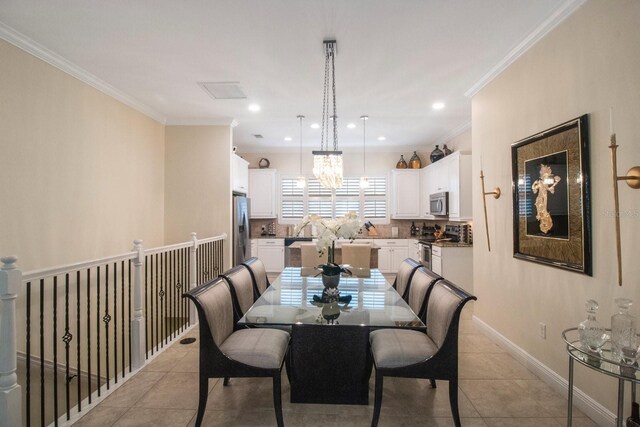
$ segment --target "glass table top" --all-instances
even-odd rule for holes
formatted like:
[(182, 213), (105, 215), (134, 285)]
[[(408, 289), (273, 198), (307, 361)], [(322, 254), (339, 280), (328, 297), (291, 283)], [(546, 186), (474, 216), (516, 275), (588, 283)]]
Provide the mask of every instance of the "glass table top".
[(341, 300), (351, 295), (350, 303), (340, 302), (324, 303), (319, 301), (324, 288), (320, 272), (312, 268), (287, 267), (239, 321), (239, 324), (254, 325), (258, 324), (271, 325), (313, 324), (355, 325), (377, 327), (424, 328), (424, 324), (396, 291), (386, 280), (378, 269), (352, 269), (353, 276), (341, 276), (339, 288)]
[[(632, 365), (626, 364), (619, 360), (615, 360), (612, 354), (611, 341), (608, 339), (601, 349), (601, 353), (595, 353), (583, 348), (577, 328), (571, 328), (562, 332), (563, 339), (567, 345), (567, 350), (569, 354), (573, 359), (586, 366), (610, 376), (634, 382), (640, 382), (640, 368), (637, 361)], [(610, 334), (610, 328), (605, 331)]]

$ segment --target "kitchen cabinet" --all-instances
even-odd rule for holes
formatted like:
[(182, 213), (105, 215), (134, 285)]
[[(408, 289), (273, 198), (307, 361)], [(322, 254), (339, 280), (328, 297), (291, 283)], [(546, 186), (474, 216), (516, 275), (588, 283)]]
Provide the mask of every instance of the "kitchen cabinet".
[(284, 239), (257, 239), (258, 241), (257, 247), (258, 253), (258, 258), (264, 263), (266, 271), (269, 273), (280, 273), (284, 268)]
[(420, 250), (419, 241), (416, 239), (408, 239), (407, 242), (408, 253), (408, 257), (409, 257), (417, 261), (420, 259)]
[(277, 217), (276, 193), (277, 191), (277, 171), (274, 169), (249, 169), (249, 197), (251, 202), (250, 213), (250, 218), (265, 218), (269, 219)]
[(391, 218), (396, 219), (415, 219), (420, 217), (421, 206), (420, 189), (420, 179), (421, 175), (419, 169), (394, 169), (392, 172), (392, 182), (391, 195), (392, 199)]
[(448, 219), (456, 221), (467, 221), (472, 219), (471, 183), (471, 154), (460, 152), (455, 152), (435, 163), (433, 163), (422, 169), (421, 174), (421, 182), (423, 190), (421, 193), (421, 217), (431, 219), (435, 217), (430, 213), (429, 196), (434, 193), (445, 192), (449, 193)]
[(432, 247), (432, 271), (462, 288), (473, 295), (473, 248), (469, 246), (438, 246), (434, 244)]
[(402, 261), (409, 256), (408, 239), (376, 239), (374, 243), (380, 247), (378, 254), (378, 267), (382, 273), (395, 273), (397, 272)]
[(248, 194), (249, 188), (249, 175), (248, 170), (249, 162), (238, 156), (234, 154), (232, 154), (231, 168), (232, 172), (232, 191), (239, 192), (239, 193)]

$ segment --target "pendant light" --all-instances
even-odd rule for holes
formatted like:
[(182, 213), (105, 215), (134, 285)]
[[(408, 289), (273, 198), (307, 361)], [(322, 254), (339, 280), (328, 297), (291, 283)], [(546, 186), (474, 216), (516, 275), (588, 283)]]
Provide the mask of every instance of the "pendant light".
[(299, 142), (300, 146), (299, 151), (299, 175), (296, 181), (296, 188), (304, 188), (306, 184), (306, 180), (302, 173), (302, 123), (305, 116), (303, 115), (298, 115), (297, 117), (299, 121), (300, 129), (300, 133)]
[[(312, 152), (314, 159), (313, 173), (323, 187), (331, 189), (339, 188), (342, 186), (343, 174), (343, 164), (342, 151), (338, 150), (337, 120), (336, 101), (335, 72), (335, 57), (337, 44), (335, 40), (324, 40), (325, 60), (325, 68), (322, 121), (321, 141), (320, 150)], [(329, 133), (330, 121), (332, 126), (333, 146), (331, 151), (329, 144)]]
[(363, 124), (363, 175), (360, 180), (360, 188), (369, 188), (369, 181), (366, 172), (366, 121), (370, 118), (366, 115), (362, 115), (360, 118)]

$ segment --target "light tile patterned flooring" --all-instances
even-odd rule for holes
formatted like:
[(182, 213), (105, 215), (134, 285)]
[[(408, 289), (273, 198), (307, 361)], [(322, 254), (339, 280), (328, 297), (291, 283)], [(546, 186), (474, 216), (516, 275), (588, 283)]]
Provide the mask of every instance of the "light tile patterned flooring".
[[(471, 320), (472, 302), (463, 311), (460, 330), (459, 385), (459, 405), (463, 426), (502, 426), (537, 427), (566, 425), (566, 398), (554, 391), (513, 358), (476, 329)], [(194, 426), (198, 400), (198, 342), (188, 345), (175, 344), (163, 353), (76, 423), (77, 426)], [(436, 389), (430, 389), (428, 380), (400, 379), (386, 378), (379, 426), (453, 426), (448, 399), (448, 383), (439, 380)], [(229, 386), (223, 387), (222, 380), (209, 380), (210, 389), (204, 426), (276, 426), (272, 402), (271, 379), (232, 379)], [(285, 426), (369, 426), (371, 422), (374, 384), (373, 374), (370, 384), (370, 406), (289, 404), (290, 388), (283, 372), (282, 400)], [(597, 425), (575, 408), (574, 427)], [(192, 330), (188, 335), (197, 337), (197, 330)]]

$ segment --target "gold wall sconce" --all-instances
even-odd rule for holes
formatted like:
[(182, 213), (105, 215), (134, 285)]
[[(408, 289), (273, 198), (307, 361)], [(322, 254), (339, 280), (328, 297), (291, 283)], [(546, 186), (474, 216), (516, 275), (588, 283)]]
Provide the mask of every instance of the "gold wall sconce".
[(491, 195), (496, 199), (499, 199), (501, 195), (501, 191), (499, 187), (495, 187), (494, 191), (488, 192), (485, 191), (484, 174), (481, 166), (480, 176), (481, 182), (482, 196), (484, 211), (484, 215), (486, 235), (487, 239), (488, 251), (491, 251), (490, 239), (488, 225), (487, 213), (486, 200), (486, 196)]
[(613, 131), (613, 124), (612, 113), (611, 116), (611, 132), (609, 149), (611, 149), (612, 173), (613, 183), (614, 205), (614, 214), (616, 237), (617, 261), (618, 285), (622, 287), (622, 277), (621, 244), (620, 229), (619, 206), (618, 181), (626, 181), (627, 185), (634, 189), (640, 189), (640, 166), (635, 166), (630, 169), (625, 176), (618, 176), (617, 165), (617, 155), (616, 155), (618, 146), (616, 142), (616, 135)]

